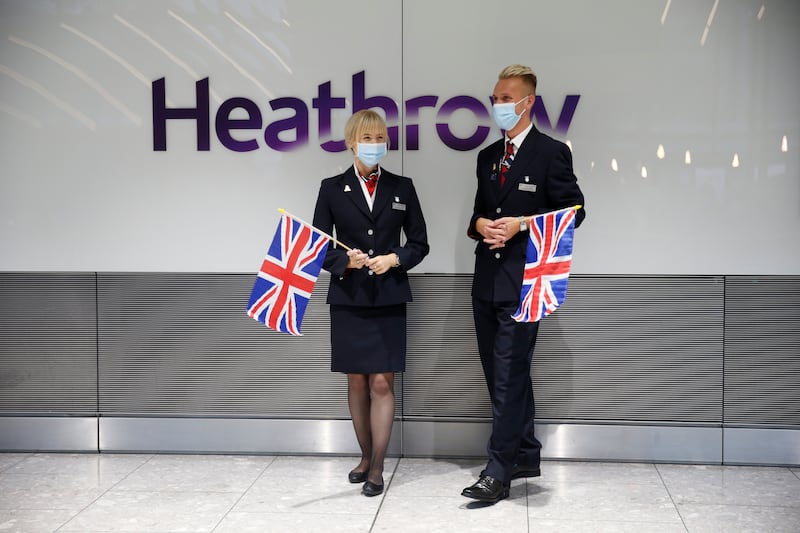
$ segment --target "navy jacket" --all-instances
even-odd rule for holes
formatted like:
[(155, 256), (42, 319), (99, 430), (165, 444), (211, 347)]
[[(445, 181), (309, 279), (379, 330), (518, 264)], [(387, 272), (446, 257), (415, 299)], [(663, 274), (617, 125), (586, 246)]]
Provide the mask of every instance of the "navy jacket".
[[(483, 237), (475, 229), (476, 220), (481, 217), (493, 220), (508, 216), (518, 216), (538, 214), (580, 204), (585, 205), (584, 198), (573, 171), (571, 151), (568, 146), (538, 131), (534, 125), (518, 150), (506, 175), (505, 185), (501, 188), (499, 182), (499, 169), (505, 148), (504, 138), (479, 151), (477, 163), (477, 189), (468, 235), (478, 241), (475, 251), (476, 256), (472, 290), (473, 297), (488, 301), (499, 302), (519, 301), (527, 247), (528, 232), (521, 232), (505, 243), (505, 247), (492, 250), (482, 241)], [(585, 212), (583, 208), (576, 213), (576, 227), (584, 220)]]
[[(368, 268), (346, 270), (348, 259), (345, 249), (331, 243), (322, 266), (332, 274), (327, 300), (328, 304), (360, 306), (383, 306), (404, 303), (412, 300), (407, 271), (420, 263), (429, 251), (426, 226), (419, 200), (411, 179), (394, 174), (382, 168), (372, 211), (370, 211), (354, 169), (351, 165), (343, 174), (322, 180), (313, 220), (313, 226), (334, 236), (344, 244), (352, 248), (357, 248), (371, 256), (383, 255), (393, 252), (398, 254), (401, 265), (381, 275), (373, 275)], [(405, 234), (406, 242), (401, 245), (401, 230)]]

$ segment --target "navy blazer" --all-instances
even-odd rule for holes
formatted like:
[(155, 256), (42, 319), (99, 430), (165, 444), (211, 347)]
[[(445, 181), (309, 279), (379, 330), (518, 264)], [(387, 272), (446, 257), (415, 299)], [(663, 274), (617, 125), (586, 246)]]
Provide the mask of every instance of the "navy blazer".
[[(328, 248), (323, 267), (332, 274), (327, 300), (328, 304), (360, 306), (379, 306), (392, 305), (413, 301), (406, 271), (420, 263), (429, 251), (426, 226), (419, 200), (411, 179), (391, 173), (382, 168), (374, 199), (373, 210), (370, 211), (353, 165), (343, 174), (322, 180), (312, 225), (332, 235), (347, 246), (359, 249), (372, 257), (393, 252), (398, 255), (401, 266), (376, 276), (367, 268), (348, 270), (346, 250), (332, 243)], [(406, 242), (401, 246), (401, 230), (405, 234)]]
[[(477, 189), (468, 235), (478, 241), (475, 251), (476, 256), (472, 290), (473, 297), (495, 302), (510, 302), (519, 300), (527, 248), (528, 232), (520, 232), (505, 243), (505, 247), (491, 250), (474, 227), (479, 216), (493, 220), (508, 216), (527, 216), (585, 203), (572, 167), (572, 155), (568, 146), (538, 131), (534, 125), (519, 148), (507, 173), (504, 186), (500, 186), (499, 171), (505, 148), (504, 138), (479, 151), (477, 163)], [(586, 216), (582, 207), (576, 214), (576, 228)]]

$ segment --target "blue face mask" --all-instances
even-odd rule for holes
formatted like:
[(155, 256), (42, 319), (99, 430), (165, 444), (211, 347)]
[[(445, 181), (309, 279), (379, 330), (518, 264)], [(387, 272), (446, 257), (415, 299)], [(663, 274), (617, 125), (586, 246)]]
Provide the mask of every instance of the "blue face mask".
[(373, 167), (379, 163), (387, 153), (387, 147), (386, 143), (357, 143), (357, 156), (367, 167)]
[(492, 109), (493, 117), (499, 128), (507, 131), (513, 128), (518, 123), (525, 111), (524, 111), (518, 115), (515, 112), (516, 105), (528, 98), (526, 97), (515, 103), (495, 103)]

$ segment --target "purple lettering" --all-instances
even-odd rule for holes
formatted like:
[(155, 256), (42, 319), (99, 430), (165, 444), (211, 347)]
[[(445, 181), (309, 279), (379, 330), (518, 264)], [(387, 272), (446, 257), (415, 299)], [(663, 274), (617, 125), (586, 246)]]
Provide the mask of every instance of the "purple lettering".
[(406, 103), (406, 115), (408, 123), (406, 126), (406, 148), (409, 150), (419, 150), (419, 128), (418, 124), (410, 122), (417, 122), (419, 115), (419, 110), (424, 107), (435, 107), (438, 101), (438, 96), (426, 95), (428, 96), (421, 96), (409, 99)]
[[(317, 98), (312, 99), (312, 107), (318, 110), (318, 122), (319, 120), (318, 134), (320, 139), (327, 139), (331, 134), (332, 117), (331, 113), (332, 109), (344, 109), (346, 106), (346, 100), (342, 97), (332, 97), (331, 90), (331, 82), (329, 81), (318, 86), (318, 94)], [(327, 152), (338, 152), (342, 151), (346, 148), (344, 140), (330, 140), (319, 145)]]
[(486, 139), (491, 129), (486, 126), (478, 126), (473, 134), (469, 137), (465, 139), (460, 138), (453, 135), (446, 121), (457, 109), (466, 109), (474, 113), (479, 120), (485, 120), (490, 117), (486, 108), (480, 101), (473, 97), (469, 96), (456, 96), (446, 101), (441, 107), (437, 116), (436, 130), (441, 140), (450, 148), (461, 151), (468, 151), (476, 148), (482, 144)]
[[(290, 97), (273, 99), (269, 102), (270, 106), (273, 110), (289, 108), (295, 110), (295, 115), (289, 118), (278, 120), (268, 125), (265, 130), (264, 137), (266, 142), (269, 147), (279, 151), (291, 151), (307, 144), (309, 135), (309, 118), (308, 109), (305, 103), (301, 99)], [(296, 130), (295, 141), (283, 141), (279, 136), (281, 132), (293, 130)]]
[[(365, 98), (365, 75), (364, 70), (352, 75), (353, 112), (376, 107), (380, 108), (384, 111), (387, 125), (397, 121), (398, 117), (398, 107), (392, 99), (386, 96), (376, 96)], [(390, 139), (390, 149), (397, 149), (398, 145), (398, 126), (388, 126), (388, 132)]]
[[(252, 151), (258, 149), (258, 142), (254, 139), (250, 139), (242, 141), (233, 138), (230, 134), (230, 130), (235, 129), (255, 129), (260, 130), (262, 127), (262, 116), (260, 110), (254, 102), (245, 98), (232, 98), (222, 103), (216, 114), (215, 127), (217, 136), (222, 144), (227, 148), (233, 151), (242, 152)], [(230, 118), (231, 111), (238, 108), (244, 109), (249, 117), (246, 119), (234, 119)]]
[(170, 119), (186, 119), (197, 120), (197, 151), (210, 151), (210, 116), (209, 85), (208, 77), (196, 82), (196, 108), (174, 108), (170, 109), (166, 107), (165, 84), (165, 77), (152, 82), (153, 128), (153, 151), (166, 151), (167, 147), (166, 132), (166, 121)]

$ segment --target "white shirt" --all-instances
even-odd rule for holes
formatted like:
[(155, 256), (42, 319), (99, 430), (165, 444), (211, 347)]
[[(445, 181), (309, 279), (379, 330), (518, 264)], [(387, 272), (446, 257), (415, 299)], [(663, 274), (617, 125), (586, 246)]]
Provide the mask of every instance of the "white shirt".
[[(514, 147), (514, 156), (516, 154), (527, 135), (531, 131), (533, 124), (531, 123), (528, 127), (518, 134), (512, 139), (510, 141)], [(506, 143), (510, 140), (506, 137)]]
[[(354, 163), (354, 169), (359, 182), (361, 186), (362, 192), (369, 207), (370, 211), (372, 211), (374, 202), (374, 198), (377, 193), (377, 189), (379, 185), (380, 180), (376, 183), (376, 187), (373, 195), (370, 195), (366, 185), (365, 179), (359, 173), (358, 166)], [(378, 165), (377, 171), (379, 178), (381, 174), (381, 169)]]

